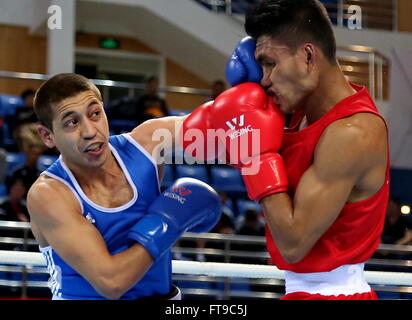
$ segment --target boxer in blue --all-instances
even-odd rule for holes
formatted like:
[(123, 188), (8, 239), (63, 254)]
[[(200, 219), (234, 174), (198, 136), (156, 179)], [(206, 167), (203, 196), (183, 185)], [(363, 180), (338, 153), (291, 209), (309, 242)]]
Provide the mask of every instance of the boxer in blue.
[(161, 195), (160, 188), (158, 159), (151, 157), (158, 142), (152, 140), (152, 133), (158, 128), (168, 129), (173, 133), (184, 118), (165, 118), (146, 122), (127, 134), (110, 136), (108, 124), (99, 90), (87, 79), (77, 74), (59, 74), (46, 81), (36, 93), (34, 106), (39, 122), (38, 132), (46, 146), (50, 148), (56, 147), (61, 153), (59, 159), (46, 170), (33, 185), (28, 194), (27, 204), (31, 218), (32, 230), (46, 259), (50, 275), (50, 286), (54, 299), (137, 299), (147, 297), (179, 298), (179, 290), (172, 284), (170, 248), (185, 231), (206, 232), (216, 224), (220, 215), (219, 199), (215, 191), (205, 183), (189, 178), (179, 179)]

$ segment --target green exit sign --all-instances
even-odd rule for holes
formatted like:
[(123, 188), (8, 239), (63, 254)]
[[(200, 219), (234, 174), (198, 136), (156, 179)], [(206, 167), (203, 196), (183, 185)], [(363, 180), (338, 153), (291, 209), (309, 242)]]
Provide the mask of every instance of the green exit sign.
[(106, 38), (104, 38), (100, 39), (99, 44), (99, 45), (101, 48), (110, 49), (118, 49), (120, 46), (120, 41), (114, 38), (110, 37)]

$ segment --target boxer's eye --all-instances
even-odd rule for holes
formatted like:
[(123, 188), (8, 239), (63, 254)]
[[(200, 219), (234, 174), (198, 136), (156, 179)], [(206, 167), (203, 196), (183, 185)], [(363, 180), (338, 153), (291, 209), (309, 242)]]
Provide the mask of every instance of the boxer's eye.
[(265, 60), (261, 62), (261, 66), (262, 68), (266, 68), (270, 69), (275, 67), (277, 65), (275, 64), (277, 63), (273, 62), (270, 61)]
[(261, 67), (264, 68), (273, 68), (276, 64), (273, 60), (269, 59), (266, 57), (258, 57), (257, 60)]
[(77, 123), (77, 121), (73, 119), (74, 120), (70, 120), (64, 123), (64, 127), (74, 127)]
[(100, 111), (96, 111), (92, 113), (91, 116), (91, 117), (96, 118), (100, 115)]

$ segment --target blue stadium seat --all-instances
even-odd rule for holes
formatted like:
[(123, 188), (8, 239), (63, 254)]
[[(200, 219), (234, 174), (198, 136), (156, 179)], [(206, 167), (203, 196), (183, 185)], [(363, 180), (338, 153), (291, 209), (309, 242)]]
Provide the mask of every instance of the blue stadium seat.
[(16, 108), (22, 106), (23, 104), (23, 99), (19, 96), (4, 94), (0, 94), (0, 116), (10, 116), (15, 114), (16, 110)]
[(173, 166), (171, 165), (165, 165), (164, 168), (164, 174), (163, 179), (161, 185), (162, 188), (166, 188), (170, 186), (174, 181), (175, 180), (174, 177)]
[(208, 175), (206, 167), (202, 165), (176, 165), (176, 178), (186, 177), (190, 177), (198, 179), (204, 182), (209, 183)]
[(133, 130), (138, 124), (138, 122), (130, 120), (126, 120), (114, 119), (113, 120), (109, 120), (109, 127), (112, 135), (113, 134), (118, 134), (127, 133)]
[[(248, 283), (236, 283), (236, 281), (245, 281), (245, 278), (243, 278), (231, 277), (230, 282), (231, 280), (230, 286), (230, 290), (233, 291), (251, 291), (250, 284)], [(213, 288), (224, 291), (225, 289), (225, 284), (222, 280), (222, 282), (217, 282), (213, 284)]]
[(4, 118), (5, 120), (3, 123), (1, 130), (2, 130), (3, 141), (1, 141), (2, 145), (6, 148), (16, 146), (16, 142), (12, 138), (10, 132), (7, 118), (9, 118), (15, 114), (17, 108), (23, 106), (23, 100), (20, 96), (4, 94), (0, 94), (0, 117)]
[(2, 143), (4, 147), (8, 148), (9, 147), (15, 146), (17, 145), (16, 141), (12, 138), (8, 123), (5, 121), (4, 120), (1, 130), (2, 128), (3, 139)]
[(43, 273), (29, 273), (28, 276), (28, 280), (31, 281), (42, 281), (46, 282), (48, 281), (50, 277), (49, 274)]
[(172, 116), (183, 116), (188, 114), (192, 111), (185, 110), (181, 110), (171, 109), (169, 111), (169, 115)]
[(58, 159), (58, 156), (54, 155), (41, 155), (38, 160), (37, 163), (37, 168), (41, 171), (43, 171), (47, 169), (54, 161)]
[(211, 185), (218, 191), (222, 191), (230, 195), (242, 195), (246, 194), (246, 189), (241, 176), (240, 172), (234, 168), (230, 167), (220, 166), (213, 166), (210, 171), (211, 175)]
[(1, 202), (2, 198), (6, 197), (8, 195), (7, 188), (5, 184), (0, 184), (0, 200)]
[(26, 156), (24, 153), (18, 152), (8, 152), (6, 157), (7, 165), (7, 175), (9, 176), (16, 170), (24, 166), (24, 165), (26, 161)]
[(243, 278), (235, 278), (235, 277), (231, 279), (232, 281), (231, 286), (231, 290), (234, 291), (251, 291), (251, 287), (249, 283), (237, 283), (235, 282), (236, 280), (241, 281), (245, 281), (245, 279)]
[(401, 294), (397, 292), (376, 292), (379, 299), (382, 300), (399, 300), (401, 298)]

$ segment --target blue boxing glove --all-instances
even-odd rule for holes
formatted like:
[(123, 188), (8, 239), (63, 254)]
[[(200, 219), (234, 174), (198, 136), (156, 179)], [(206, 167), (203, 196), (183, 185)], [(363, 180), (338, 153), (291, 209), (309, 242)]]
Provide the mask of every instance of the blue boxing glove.
[(261, 66), (257, 62), (254, 55), (255, 53), (256, 44), (254, 40), (250, 37), (245, 37), (238, 43), (235, 50), (226, 65), (226, 77), (231, 86), (235, 86), (242, 83), (247, 82), (254, 82), (259, 84), (263, 76), (263, 72)]
[(180, 238), (183, 233), (187, 231), (199, 233), (208, 231), (214, 227), (218, 221), (221, 215), (220, 199), (215, 190), (204, 182), (191, 178), (180, 178), (172, 186), (167, 189), (149, 206), (147, 214), (140, 219), (131, 229), (128, 234), (128, 239), (129, 245), (133, 245), (136, 241), (147, 249), (155, 261), (171, 248), (176, 241)]

